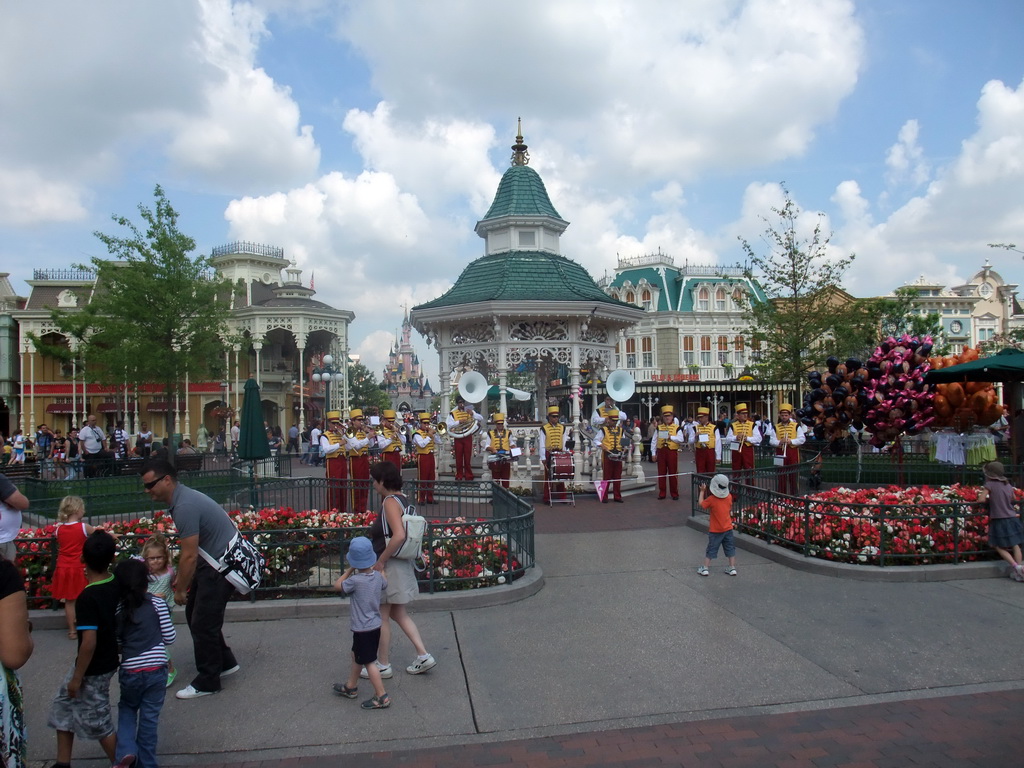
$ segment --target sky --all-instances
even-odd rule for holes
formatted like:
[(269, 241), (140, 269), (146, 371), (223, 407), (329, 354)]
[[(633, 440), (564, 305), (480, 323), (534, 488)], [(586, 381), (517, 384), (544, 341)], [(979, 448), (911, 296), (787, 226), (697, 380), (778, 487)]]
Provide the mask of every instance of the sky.
[[(407, 308), (442, 295), (485, 246), (473, 227), (486, 212), (509, 160), (519, 117), (532, 160), (568, 229), (561, 239), (562, 252), (599, 277), (614, 270), (618, 259), (662, 250), (679, 263), (733, 265), (742, 262), (741, 237), (757, 248), (786, 187), (810, 230), (821, 214), (834, 259), (856, 254), (843, 286), (857, 297), (884, 294), (921, 276), (949, 285), (966, 282), (987, 260), (1008, 281), (1024, 285), (1024, 255), (986, 245), (1024, 242), (1024, 3), (1019, 0), (601, 0), (465, 0), (342, 2), (323, 0), (114, 0), (0, 1), (0, 268), (23, 296), (34, 268), (65, 268), (106, 254), (93, 232), (118, 233), (112, 214), (134, 217), (161, 184), (201, 254), (238, 239), (278, 246), (314, 280), (318, 299), (355, 313), (350, 347), (379, 378)], [(413, 342), (436, 388), (438, 355), (414, 332)]]

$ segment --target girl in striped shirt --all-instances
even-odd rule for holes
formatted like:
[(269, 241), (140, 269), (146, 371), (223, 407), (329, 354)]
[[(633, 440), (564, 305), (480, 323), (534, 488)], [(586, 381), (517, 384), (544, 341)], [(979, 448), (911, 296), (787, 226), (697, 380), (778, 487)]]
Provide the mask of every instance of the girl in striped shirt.
[(143, 562), (133, 558), (119, 562), (114, 571), (122, 596), (118, 612), (118, 637), (121, 650), (121, 663), (119, 671), (120, 694), (116, 749), (116, 758), (122, 766), (136, 763), (139, 768), (157, 768), (157, 744), (158, 720), (164, 701), (168, 670), (167, 646), (175, 641), (175, 632), (166, 603), (160, 598), (149, 593), (149, 570)]

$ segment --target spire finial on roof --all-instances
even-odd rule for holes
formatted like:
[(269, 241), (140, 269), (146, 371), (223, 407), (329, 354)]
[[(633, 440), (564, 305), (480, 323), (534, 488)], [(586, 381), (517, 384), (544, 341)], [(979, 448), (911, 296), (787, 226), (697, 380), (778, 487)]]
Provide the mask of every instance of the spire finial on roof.
[(523, 166), (528, 165), (529, 157), (528, 148), (523, 139), (521, 123), (521, 117), (519, 117), (517, 130), (516, 143), (512, 146), (513, 152), (511, 160), (512, 165), (519, 166)]

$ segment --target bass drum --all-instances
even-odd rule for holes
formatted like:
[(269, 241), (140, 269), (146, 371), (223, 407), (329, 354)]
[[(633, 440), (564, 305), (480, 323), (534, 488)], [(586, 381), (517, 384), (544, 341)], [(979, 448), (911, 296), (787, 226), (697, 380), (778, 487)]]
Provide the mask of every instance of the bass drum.
[(551, 478), (557, 480), (572, 479), (574, 475), (573, 453), (566, 451), (560, 452), (550, 452), (547, 457), (549, 465)]

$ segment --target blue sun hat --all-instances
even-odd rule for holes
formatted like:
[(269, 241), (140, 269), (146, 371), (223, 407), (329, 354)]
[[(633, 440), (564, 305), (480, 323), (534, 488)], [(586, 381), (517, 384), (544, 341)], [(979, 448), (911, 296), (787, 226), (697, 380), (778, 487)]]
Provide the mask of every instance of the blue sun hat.
[(354, 538), (350, 543), (347, 558), (349, 565), (356, 569), (362, 569), (371, 567), (377, 562), (377, 555), (374, 553), (371, 540), (364, 536)]

